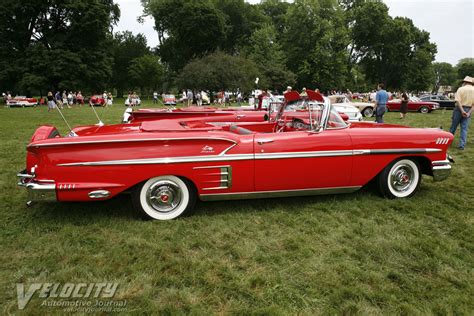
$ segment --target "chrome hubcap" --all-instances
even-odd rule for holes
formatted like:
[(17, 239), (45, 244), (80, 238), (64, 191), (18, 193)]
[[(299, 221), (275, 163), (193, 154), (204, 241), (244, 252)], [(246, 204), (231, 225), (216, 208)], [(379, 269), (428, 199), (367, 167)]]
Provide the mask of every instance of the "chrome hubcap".
[(415, 171), (413, 170), (411, 166), (405, 165), (400, 165), (393, 170), (390, 177), (390, 182), (392, 186), (393, 189), (399, 192), (404, 192), (408, 190), (411, 186), (413, 183)]
[(167, 180), (163, 180), (155, 183), (148, 188), (146, 195), (147, 203), (155, 210), (162, 213), (168, 213), (173, 211), (181, 204), (182, 200), (182, 195), (180, 187), (175, 183), (171, 181)]

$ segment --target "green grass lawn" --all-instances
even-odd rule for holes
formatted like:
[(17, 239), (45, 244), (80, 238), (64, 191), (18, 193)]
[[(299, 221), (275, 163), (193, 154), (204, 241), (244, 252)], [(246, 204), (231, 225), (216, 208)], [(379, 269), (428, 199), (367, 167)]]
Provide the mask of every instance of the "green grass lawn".
[[(140, 220), (126, 195), (105, 202), (37, 204), (30, 208), (25, 208), (26, 192), (16, 187), (16, 172), (25, 167), (25, 147), (34, 131), (40, 124), (54, 124), (64, 133), (68, 132), (57, 112), (48, 113), (45, 107), (31, 108), (0, 108), (0, 136), (1, 140), (0, 163), (1, 206), (0, 213), (0, 310), (4, 313), (18, 313), (16, 283), (25, 283), (26, 287), (35, 282), (65, 283), (118, 282), (119, 286), (114, 300), (127, 300), (126, 313), (263, 314), (471, 314), (474, 309), (474, 183), (474, 132), (471, 127), (471, 138), (465, 151), (457, 151), (458, 134), (450, 152), (456, 161), (451, 178), (444, 182), (434, 183), (430, 177), (425, 177), (417, 194), (411, 199), (389, 200), (381, 198), (373, 188), (368, 187), (354, 194), (280, 199), (199, 203), (193, 216), (166, 222)], [(399, 121), (397, 113), (387, 113), (386, 122), (422, 127), (438, 127), (449, 128), (451, 112), (441, 110), (430, 114), (409, 114), (407, 120)], [(88, 107), (64, 109), (64, 114), (72, 125), (97, 123), (93, 113)], [(61, 313), (61, 308), (40, 306), (44, 300), (36, 294), (23, 312), (31, 315)], [(112, 108), (96, 108), (104, 123), (119, 123), (125, 106), (118, 101)]]

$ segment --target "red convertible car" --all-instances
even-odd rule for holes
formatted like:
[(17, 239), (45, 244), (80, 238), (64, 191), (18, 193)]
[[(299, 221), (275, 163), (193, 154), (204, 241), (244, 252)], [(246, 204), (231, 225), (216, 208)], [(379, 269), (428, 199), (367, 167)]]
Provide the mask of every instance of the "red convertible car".
[(28, 98), (24, 96), (15, 96), (15, 97), (11, 99), (6, 101), (7, 106), (12, 107), (20, 107), (35, 106), (39, 104), (37, 99), (35, 98)]
[(98, 126), (84, 126), (75, 128), (71, 136), (61, 137), (54, 126), (42, 126), (37, 129), (27, 147), (26, 168), (18, 174), (20, 186), (26, 187), (31, 200), (48, 199), (59, 201), (89, 201), (106, 200), (126, 191), (131, 193), (134, 207), (146, 218), (161, 220), (173, 219), (192, 210), (197, 199), (206, 201), (347, 193), (356, 191), (374, 179), (383, 195), (388, 198), (404, 198), (412, 196), (420, 185), (422, 173), (433, 176), (434, 180), (442, 180), (450, 176), (451, 166), (447, 150), (453, 139), (452, 134), (436, 129), (424, 129), (368, 122), (346, 123), (332, 107), (328, 99), (321, 98), (323, 102), (310, 104), (306, 99), (295, 103), (308, 108), (305, 112), (298, 112), (299, 116), (286, 116), (280, 111), (274, 121), (215, 124), (196, 118), (189, 118)]
[(106, 104), (106, 100), (104, 99), (102, 95), (94, 95), (90, 97), (89, 101), (89, 105), (92, 106), (104, 106)]
[[(435, 102), (425, 101), (423, 101), (416, 97), (410, 97), (410, 99), (408, 103), (408, 111), (412, 112), (429, 113), (437, 109), (439, 109), (439, 104)], [(387, 103), (387, 109), (390, 111), (400, 111), (401, 104), (401, 100), (399, 99), (394, 99), (388, 102)]]

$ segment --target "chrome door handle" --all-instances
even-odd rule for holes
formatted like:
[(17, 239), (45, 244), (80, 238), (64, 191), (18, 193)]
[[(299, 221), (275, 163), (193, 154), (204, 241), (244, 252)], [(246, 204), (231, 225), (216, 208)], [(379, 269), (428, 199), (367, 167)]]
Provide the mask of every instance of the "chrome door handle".
[(237, 115), (237, 119), (239, 119), (244, 117), (247, 115)]
[(259, 139), (261, 140), (257, 140), (257, 143), (260, 145), (262, 145), (266, 143), (271, 143), (275, 141), (272, 139)]

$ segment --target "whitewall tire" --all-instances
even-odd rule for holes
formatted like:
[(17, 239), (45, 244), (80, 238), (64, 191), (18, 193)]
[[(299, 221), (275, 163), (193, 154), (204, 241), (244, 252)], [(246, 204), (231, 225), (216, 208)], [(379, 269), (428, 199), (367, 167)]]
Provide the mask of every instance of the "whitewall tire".
[(174, 219), (188, 212), (194, 207), (196, 200), (196, 193), (193, 185), (187, 181), (175, 176), (169, 175), (152, 178), (140, 185), (136, 187), (132, 194), (132, 201), (135, 209), (138, 210), (145, 219), (164, 220), (169, 220)]
[(421, 181), (421, 176), (420, 169), (416, 161), (409, 159), (400, 159), (393, 162), (389, 165), (380, 173), (378, 181), (380, 193), (386, 197), (391, 199), (396, 198), (405, 198), (410, 197), (415, 193), (419, 186)]

